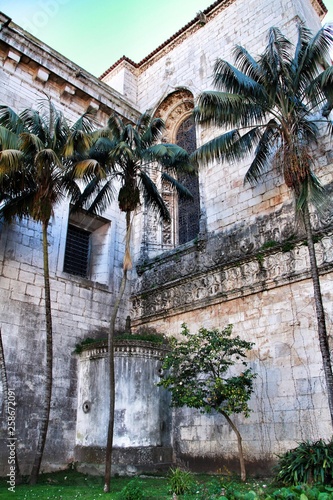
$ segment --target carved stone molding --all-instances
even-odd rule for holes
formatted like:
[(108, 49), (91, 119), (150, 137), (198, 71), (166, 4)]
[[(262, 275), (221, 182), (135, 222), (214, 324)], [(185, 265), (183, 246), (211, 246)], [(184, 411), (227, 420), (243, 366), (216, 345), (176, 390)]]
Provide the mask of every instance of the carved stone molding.
[[(145, 222), (146, 230), (149, 235), (145, 241), (144, 252), (155, 251), (158, 249), (166, 250), (174, 247), (177, 239), (176, 235), (177, 231), (177, 197), (169, 184), (160, 180), (156, 175), (153, 179), (158, 186), (161, 182), (163, 200), (168, 208), (171, 216), (171, 223), (161, 222), (156, 219), (156, 216), (148, 211), (145, 215)], [(176, 143), (176, 134), (180, 125), (192, 112), (194, 105), (193, 95), (189, 90), (182, 88), (169, 94), (158, 106), (154, 114), (154, 117), (164, 119), (165, 127), (163, 134), (162, 142), (169, 143)]]
[[(208, 237), (205, 245), (187, 244), (148, 262), (139, 269), (139, 278), (132, 296), (132, 316), (134, 326), (149, 319), (201, 308), (208, 305), (267, 290), (289, 283), (310, 278), (308, 251), (303, 234), (293, 235), (287, 218), (282, 213), (280, 224), (270, 216), (252, 226), (243, 225), (226, 232)], [(322, 275), (333, 271), (333, 228), (331, 227), (316, 234), (316, 251), (319, 270)]]
[[(221, 266), (201, 274), (191, 275), (191, 264), (187, 265), (188, 276), (181, 276), (173, 281), (154, 287), (149, 291), (135, 295), (132, 300), (132, 317), (134, 321), (151, 317), (157, 317), (200, 308), (213, 303), (230, 300), (234, 298), (248, 295), (266, 290), (289, 283), (309, 278), (310, 274), (308, 260), (308, 252), (306, 246), (299, 244), (292, 250), (288, 252), (278, 251), (271, 252), (237, 262), (232, 265)], [(323, 238), (316, 246), (319, 267), (322, 274), (333, 271), (333, 234)], [(166, 268), (163, 272), (168, 275)]]
[(204, 11), (205, 21), (206, 22), (202, 23), (202, 17), (198, 15), (190, 22), (160, 46), (158, 47), (138, 64), (140, 73), (144, 72), (161, 58), (165, 56), (175, 48), (180, 45), (189, 37), (208, 23), (212, 19), (213, 19), (223, 10), (230, 6), (236, 0), (217, 0), (209, 7)]
[(177, 129), (178, 129), (180, 124), (192, 113), (194, 106), (194, 99), (192, 93), (186, 89), (179, 89), (167, 96), (158, 107), (156, 111), (155, 116), (162, 118), (165, 123), (166, 128), (164, 132), (164, 137), (167, 142), (175, 142)]
[[(115, 341), (114, 351), (115, 357), (124, 357), (131, 356), (145, 358), (154, 358), (159, 359), (165, 355), (169, 350), (167, 346), (162, 346), (152, 342), (135, 340), (123, 340), (121, 341)], [(108, 349), (107, 341), (101, 341), (91, 346), (85, 347), (80, 355), (81, 360), (87, 359), (92, 360), (107, 357)]]

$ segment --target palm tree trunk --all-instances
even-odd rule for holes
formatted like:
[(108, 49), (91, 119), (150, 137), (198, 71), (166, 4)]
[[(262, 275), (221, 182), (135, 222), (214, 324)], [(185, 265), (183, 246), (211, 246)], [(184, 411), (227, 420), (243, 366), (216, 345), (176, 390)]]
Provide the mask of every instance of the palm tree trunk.
[(242, 439), (241, 435), (236, 426), (230, 418), (224, 411), (220, 410), (219, 411), (225, 418), (235, 433), (237, 438), (240, 467), (241, 475), (241, 480), (245, 482), (246, 480), (246, 472), (244, 456), (242, 444)]
[[(3, 394), (4, 411), (5, 419), (8, 414), (8, 382), (6, 366), (5, 362), (5, 358), (2, 339), (2, 333), (0, 328), (0, 366)], [(17, 455), (17, 448), (15, 442), (15, 483), (19, 485), (21, 481), (21, 477)]]
[[(109, 419), (107, 440), (105, 466), (104, 487), (104, 492), (110, 492), (110, 483), (111, 477), (112, 457), (114, 426), (115, 400), (115, 382), (114, 359), (114, 342), (115, 324), (120, 304), (125, 290), (127, 279), (127, 266), (124, 265), (123, 270), (123, 274), (118, 296), (115, 302), (110, 320), (108, 336), (108, 347), (109, 369), (110, 404), (109, 407)], [(130, 212), (126, 211), (126, 236), (125, 255), (129, 256), (130, 246)]]
[(41, 423), (37, 448), (34, 462), (29, 482), (31, 485), (36, 484), (40, 469), (44, 449), (46, 440), (50, 412), (52, 391), (52, 375), (53, 362), (52, 322), (50, 288), (49, 266), (48, 245), (47, 228), (48, 230), (48, 221), (42, 223), (43, 243), (44, 282), (45, 302), (46, 334), (46, 383), (44, 400), (42, 410)]
[(332, 366), (326, 324), (325, 315), (322, 298), (318, 268), (313, 240), (312, 230), (309, 209), (307, 203), (302, 211), (303, 218), (306, 231), (306, 235), (310, 262), (310, 268), (314, 291), (314, 296), (317, 321), (319, 343), (321, 352), (325, 377), (327, 390), (328, 402), (332, 425), (333, 427), (333, 379)]

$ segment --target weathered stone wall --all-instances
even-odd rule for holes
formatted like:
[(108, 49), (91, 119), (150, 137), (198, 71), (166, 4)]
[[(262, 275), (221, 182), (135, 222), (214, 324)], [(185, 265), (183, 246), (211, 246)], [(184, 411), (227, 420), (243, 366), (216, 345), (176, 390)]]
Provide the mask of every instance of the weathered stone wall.
[[(309, 272), (308, 252), (301, 232), (296, 233), (290, 212), (286, 210), (274, 216), (260, 218), (252, 225), (243, 224), (191, 244), (147, 261), (138, 267), (139, 277), (133, 297), (133, 326), (146, 324), (168, 334), (179, 335), (182, 323), (186, 323), (194, 334), (201, 326), (222, 328), (229, 324), (234, 324), (234, 333), (255, 344), (249, 358), (251, 367), (258, 374), (255, 384), (255, 389), (250, 405), (253, 411), (249, 419), (235, 418), (243, 437), (247, 463), (253, 472), (266, 472), (277, 455), (305, 439), (331, 438), (331, 428), (322, 363), (318, 342), (312, 283)], [(224, 465), (237, 469), (236, 444), (235, 436), (220, 415), (205, 416), (186, 409), (176, 411), (174, 423), (174, 446), (177, 457), (199, 469), (216, 470)], [(330, 332), (333, 318), (332, 295), (333, 239), (331, 218), (320, 222), (317, 218), (314, 222), (317, 232), (316, 252), (321, 275), (323, 300)]]
[[(43, 469), (49, 469), (61, 467), (74, 460), (77, 395), (77, 360), (73, 353), (76, 344), (84, 338), (105, 335), (115, 294), (119, 287), (122, 273), (122, 262), (124, 247), (125, 222), (115, 202), (104, 215), (105, 224), (93, 233), (91, 263), (89, 279), (71, 276), (63, 271), (64, 256), (69, 213), (69, 203), (65, 201), (57, 207), (50, 225), (49, 236), (50, 270), (54, 344), (54, 371), (52, 405)], [(10, 388), (15, 389), (17, 406), (17, 449), (22, 471), (27, 474), (34, 455), (44, 387), (45, 335), (43, 265), (41, 227), (30, 220), (8, 227), (2, 224), (0, 228), (0, 326), (2, 333)], [(108, 116), (114, 109), (127, 118), (133, 118), (138, 112), (116, 92), (83, 70), (26, 33), (13, 23), (0, 30), (0, 104), (8, 105), (18, 112), (28, 107), (36, 107), (40, 99), (45, 99), (45, 94), (51, 97), (55, 105), (73, 122), (90, 107), (97, 111), (96, 118), (100, 124), (105, 123)], [(0, 441), (0, 474), (7, 474), (6, 426), (2, 419)], [(127, 314), (126, 300), (120, 311), (120, 324), (124, 323)], [(1, 23), (7, 19), (1, 15)]]
[[(316, 0), (295, 1), (287, 0), (274, 1), (260, 0), (225, 0), (213, 4), (206, 17), (206, 24), (196, 19), (140, 63), (131, 67), (128, 60), (124, 60), (117, 64), (102, 79), (112, 85), (113, 78), (119, 78), (120, 72), (129, 72), (132, 78), (136, 75), (138, 86), (137, 103), (140, 110), (150, 109), (160, 111), (160, 105), (177, 90), (186, 92), (192, 95), (195, 101), (201, 91), (214, 88), (212, 80), (214, 64), (218, 57), (233, 62), (233, 49), (236, 44), (244, 45), (254, 56), (260, 54), (266, 43), (268, 29), (273, 25), (279, 27), (287, 37), (295, 39), (297, 23), (301, 20), (314, 32), (320, 28), (320, 19), (323, 15), (321, 3)], [(261, 184), (253, 188), (243, 185), (244, 176), (250, 162), (246, 160), (222, 165), (213, 163), (199, 169), (201, 223), (209, 233), (223, 230), (243, 221), (254, 222), (257, 217), (280, 210), (290, 197), (290, 192), (281, 182), (281, 178), (270, 171)], [(315, 172), (320, 176), (329, 175), (331, 179), (325, 178), (325, 183), (332, 182), (332, 171), (327, 168), (332, 161), (331, 143), (327, 138), (322, 138)], [(151, 243), (146, 249), (150, 257), (163, 249), (160, 226), (148, 213)], [(197, 127), (197, 142), (198, 146), (217, 135), (219, 131), (209, 128)], [(177, 128), (186, 116), (188, 109), (174, 109), (174, 128)], [(175, 141), (174, 131), (170, 122), (166, 137), (166, 141)], [(141, 232), (137, 230), (136, 243), (139, 248), (143, 237)], [(173, 209), (177, 214), (177, 205)]]
[[(177, 88), (188, 88), (196, 98), (200, 92), (212, 87), (212, 70), (217, 57), (233, 61), (232, 51), (236, 44), (243, 45), (253, 54), (259, 54), (266, 43), (267, 30), (272, 26), (280, 27), (286, 35), (292, 37), (295, 33), (295, 22), (300, 19), (304, 20), (309, 28), (316, 30), (320, 28), (320, 19), (314, 13), (310, 0), (299, 1), (287, 0), (272, 1), (260, 0), (223, 0), (215, 5), (207, 15), (207, 24), (202, 24), (199, 19), (186, 29), (182, 30), (171, 39), (169, 43), (157, 50), (148, 58), (140, 63), (138, 70), (138, 105), (141, 110), (155, 108), (159, 100), (163, 98)], [(154, 89), (159, 89), (158, 95)]]
[[(235, 418), (245, 439), (246, 457), (256, 471), (267, 469), (278, 453), (293, 446), (302, 439), (332, 436), (317, 330), (307, 251), (301, 227), (296, 223), (291, 194), (278, 174), (268, 173), (261, 185), (253, 188), (242, 184), (249, 162), (244, 161), (225, 165), (212, 164), (200, 170), (200, 199), (205, 228), (195, 241), (154, 258), (146, 258), (157, 252), (147, 252), (141, 259), (137, 268), (139, 277), (133, 289), (133, 326), (149, 325), (169, 334), (177, 335), (184, 321), (193, 332), (202, 327), (223, 327), (229, 323), (234, 324), (234, 332), (247, 340), (256, 342), (250, 363), (258, 374), (255, 392), (251, 404), (254, 411), (249, 419)], [(268, 27), (278, 25), (287, 36), (294, 38), (296, 23), (301, 19), (315, 31), (320, 27), (320, 20), (311, 6), (320, 7), (318, 2), (295, 2), (239, 1), (221, 2), (207, 16), (207, 23), (201, 26), (194, 23), (137, 67), (139, 85), (138, 102), (141, 108), (158, 107), (161, 101), (177, 89), (189, 89), (196, 98), (200, 91), (212, 87), (213, 66), (217, 57), (232, 61), (232, 49), (236, 43), (243, 45), (253, 54), (258, 54), (263, 48)], [(219, 416), (207, 417), (192, 411), (176, 411), (174, 431), (176, 456), (197, 467), (218, 468), (224, 464), (235, 466), (235, 437)], [(333, 316), (331, 296), (332, 264), (332, 214), (328, 213), (321, 221), (314, 215), (314, 225), (319, 239), (316, 248), (321, 274), (323, 297), (330, 332)], [(333, 180), (331, 142), (323, 133), (315, 154), (315, 171), (329, 190)], [(198, 128), (197, 141), (199, 145), (216, 135), (218, 130)], [(161, 89), (159, 100), (150, 89), (157, 87), (157, 78)]]
[[(113, 472), (126, 473), (141, 470), (156, 470), (171, 463), (172, 458), (171, 439), (171, 420), (170, 397), (168, 391), (156, 385), (160, 380), (161, 370), (161, 358), (165, 355), (166, 346), (140, 341), (118, 341), (115, 348), (115, 373), (116, 387)], [(86, 347), (79, 357), (77, 418), (75, 459), (80, 465), (80, 470), (103, 471), (107, 437), (109, 393), (107, 342), (97, 346)]]
[[(133, 307), (132, 316), (134, 327), (150, 325), (167, 334), (178, 334), (183, 321), (194, 331), (203, 325), (217, 327), (232, 323), (236, 333), (255, 344), (250, 360), (258, 375), (250, 420), (236, 419), (244, 436), (246, 457), (257, 468), (267, 468), (275, 454), (306, 438), (329, 437), (331, 433), (316, 329), (312, 290), (304, 236), (295, 223), (290, 194), (278, 178), (268, 174), (263, 185), (253, 188), (242, 185), (247, 162), (235, 165), (211, 165), (199, 172), (203, 229), (196, 240), (149, 261), (149, 251), (139, 259), (138, 278), (132, 272)], [(126, 59), (101, 81), (29, 35), (1, 14), (0, 47), (0, 103), (8, 104), (17, 110), (36, 105), (45, 91), (72, 121), (90, 107), (97, 110), (97, 120), (103, 124), (112, 109), (131, 120), (148, 108), (157, 109), (165, 98), (179, 88), (196, 98), (200, 92), (212, 86), (211, 78), (216, 57), (231, 60), (231, 50), (236, 43), (244, 45), (253, 53), (259, 53), (263, 46), (267, 29), (274, 24), (292, 37), (297, 19), (304, 19), (310, 28), (319, 29), (321, 10), (317, 16), (310, 5), (321, 6), (318, 0), (247, 0), (224, 0), (214, 3), (205, 23), (193, 22), (138, 66)], [(54, 387), (50, 426), (43, 469), (57, 468), (81, 456), (74, 454), (77, 407), (77, 359), (73, 352), (76, 342), (87, 336), (104, 336), (115, 291), (119, 285), (124, 244), (124, 222), (115, 204), (105, 215), (108, 224), (96, 238), (96, 258), (90, 279), (75, 278), (63, 272), (63, 260), (68, 220), (68, 203), (57, 208), (50, 230), (50, 265), (54, 328)], [(10, 385), (16, 390), (18, 451), (23, 470), (28, 473), (35, 446), (44, 378), (44, 323), (42, 261), (40, 228), (29, 221), (23, 224), (0, 228), (0, 318)], [(192, 411), (175, 411), (173, 434), (176, 456), (198, 467), (219, 468), (223, 462), (232, 465), (235, 461), (235, 440), (228, 427), (214, 416), (207, 417)], [(332, 326), (332, 221), (329, 213), (326, 220), (315, 220), (318, 254), (328, 326)], [(146, 233), (148, 242), (159, 242), (161, 228), (147, 210), (137, 216), (134, 253), (138, 258)], [(331, 144), (322, 136), (316, 154), (316, 172), (327, 187), (333, 180)], [(218, 131), (197, 129), (198, 145), (213, 137)], [(6, 473), (6, 449), (1, 439), (1, 473)], [(122, 324), (128, 312), (125, 304), (119, 315)], [(106, 85), (114, 82), (119, 92)], [(177, 116), (177, 126), (184, 116)]]

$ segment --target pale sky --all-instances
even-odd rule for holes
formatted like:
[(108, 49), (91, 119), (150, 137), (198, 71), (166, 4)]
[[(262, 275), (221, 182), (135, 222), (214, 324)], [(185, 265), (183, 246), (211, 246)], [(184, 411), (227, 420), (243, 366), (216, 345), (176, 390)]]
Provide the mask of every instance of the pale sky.
[[(111, 65), (124, 55), (136, 62), (141, 60), (194, 18), (199, 10), (203, 11), (215, 1), (213, 0), (54, 0), (0, 0), (0, 11), (11, 17), (14, 22), (71, 60), (96, 76), (100, 76)], [(329, 11), (324, 21), (333, 21), (333, 0), (323, 0)]]

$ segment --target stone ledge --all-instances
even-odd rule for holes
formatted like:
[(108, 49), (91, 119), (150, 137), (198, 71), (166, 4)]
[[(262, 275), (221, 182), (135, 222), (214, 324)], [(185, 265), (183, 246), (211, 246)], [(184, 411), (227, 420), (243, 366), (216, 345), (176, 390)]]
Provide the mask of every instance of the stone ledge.
[[(136, 340), (123, 340), (119, 341), (115, 340), (115, 350), (114, 348), (115, 357), (124, 357), (124, 356), (152, 358), (160, 359), (169, 350), (166, 345), (158, 344), (153, 342)], [(90, 345), (83, 346), (82, 352), (80, 356), (82, 360), (89, 358), (90, 360), (108, 357), (107, 356), (108, 350), (108, 345), (107, 341), (101, 341)]]
[[(137, 326), (143, 319), (158, 318), (168, 315), (206, 307), (210, 305), (268, 290), (291, 283), (311, 278), (309, 266), (307, 247), (302, 243), (298, 243), (289, 251), (282, 251), (281, 245), (249, 255), (227, 264), (216, 264), (209, 254), (199, 256), (195, 249), (194, 254), (186, 263), (185, 259), (179, 263), (174, 263), (175, 267), (183, 265), (186, 269), (186, 265), (192, 266), (194, 262), (198, 263), (200, 258), (205, 262), (192, 267), (187, 274), (174, 272), (178, 279), (171, 279), (172, 273), (163, 271), (163, 262), (160, 262), (160, 274), (168, 277), (163, 284), (157, 283), (153, 289), (142, 289), (132, 296), (133, 317), (133, 326)], [(333, 272), (333, 234), (327, 234), (316, 244), (319, 270), (321, 275)]]

